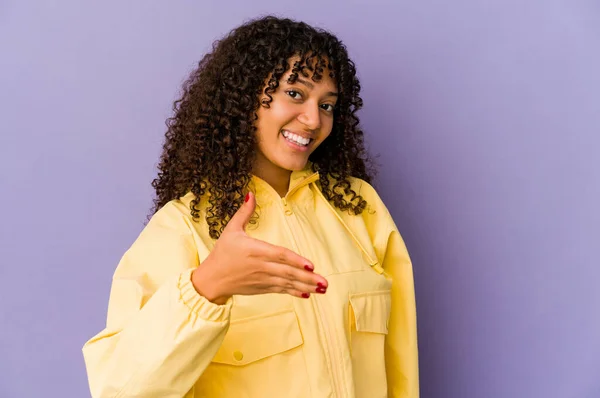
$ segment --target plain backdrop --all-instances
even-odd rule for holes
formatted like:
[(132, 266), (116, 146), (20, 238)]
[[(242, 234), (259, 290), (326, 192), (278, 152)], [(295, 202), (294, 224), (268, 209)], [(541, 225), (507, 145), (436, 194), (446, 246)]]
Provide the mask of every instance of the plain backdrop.
[(103, 328), (112, 273), (123, 253), (139, 234), (151, 206), (152, 186), (165, 129), (164, 124), (183, 81), (215, 40), (247, 19), (268, 13), (300, 19), (335, 33), (345, 42), (358, 68), (366, 106), (360, 115), (371, 148), (381, 166), (376, 186), (392, 213), (413, 257), (417, 298), (422, 398), (600, 398), (600, 259), (600, 3), (596, 0), (313, 1), (206, 1), (106, 0), (101, 2), (0, 0), (0, 397), (89, 397), (81, 345)]

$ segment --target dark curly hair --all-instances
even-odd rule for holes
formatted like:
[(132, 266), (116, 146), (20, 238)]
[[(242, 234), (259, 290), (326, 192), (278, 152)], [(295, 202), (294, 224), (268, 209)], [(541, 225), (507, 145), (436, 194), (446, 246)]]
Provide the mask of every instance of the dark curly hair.
[[(313, 171), (320, 173), (319, 183), (324, 196), (338, 208), (358, 215), (366, 208), (366, 201), (352, 189), (349, 177), (357, 177), (371, 183), (375, 170), (364, 145), (363, 135), (356, 112), (363, 106), (359, 95), (360, 87), (354, 63), (349, 59), (345, 45), (331, 33), (291, 19), (266, 16), (243, 24), (212, 45), (212, 51), (205, 55), (183, 85), (183, 94), (173, 105), (174, 116), (166, 120), (167, 129), (157, 177), (152, 183), (156, 193), (152, 215), (171, 200), (181, 197), (191, 191), (195, 196), (190, 205), (191, 216), (197, 221), (200, 214), (200, 197), (208, 195), (209, 205), (205, 212), (211, 238), (217, 239), (229, 220), (242, 204), (250, 180), (257, 146), (254, 125), (260, 105), (268, 108), (281, 77), (290, 69), (289, 60), (294, 57), (300, 57), (292, 66), (290, 84), (296, 79), (299, 73), (318, 82), (326, 68), (338, 86), (339, 98), (334, 110), (334, 120), (331, 134), (310, 156)], [(260, 102), (261, 96), (267, 96), (266, 101)], [(256, 222), (256, 212), (250, 222)]]

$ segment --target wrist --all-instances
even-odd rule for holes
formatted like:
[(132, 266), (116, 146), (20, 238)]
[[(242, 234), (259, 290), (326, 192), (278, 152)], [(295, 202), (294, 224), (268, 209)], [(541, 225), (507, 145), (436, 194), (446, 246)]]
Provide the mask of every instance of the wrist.
[(226, 303), (230, 296), (229, 296), (223, 292), (221, 284), (217, 278), (214, 278), (214, 274), (210, 273), (207, 264), (202, 264), (192, 272), (191, 279), (193, 286), (198, 293), (209, 301), (218, 305), (222, 305)]

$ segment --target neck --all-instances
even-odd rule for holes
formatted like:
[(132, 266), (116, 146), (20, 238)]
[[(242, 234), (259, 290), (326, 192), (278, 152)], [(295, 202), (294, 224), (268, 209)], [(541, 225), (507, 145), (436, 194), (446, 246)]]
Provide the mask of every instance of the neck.
[(253, 168), (253, 174), (266, 182), (282, 197), (286, 195), (288, 191), (291, 173), (293, 173), (289, 170), (275, 166), (271, 162), (270, 167), (266, 167), (258, 161)]

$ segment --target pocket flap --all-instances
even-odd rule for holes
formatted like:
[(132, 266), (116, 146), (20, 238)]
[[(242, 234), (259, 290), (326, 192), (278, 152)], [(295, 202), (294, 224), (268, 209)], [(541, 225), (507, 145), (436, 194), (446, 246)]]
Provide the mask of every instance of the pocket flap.
[(289, 350), (299, 346), (303, 343), (303, 339), (295, 312), (290, 310), (284, 312), (234, 321), (232, 322), (221, 346), (213, 360), (213, 362), (231, 365), (242, 366)]
[(355, 326), (357, 331), (362, 332), (366, 332), (388, 334), (388, 324), (391, 311), (391, 290), (355, 294), (351, 294), (349, 298), (351, 310), (350, 313), (350, 322)]

